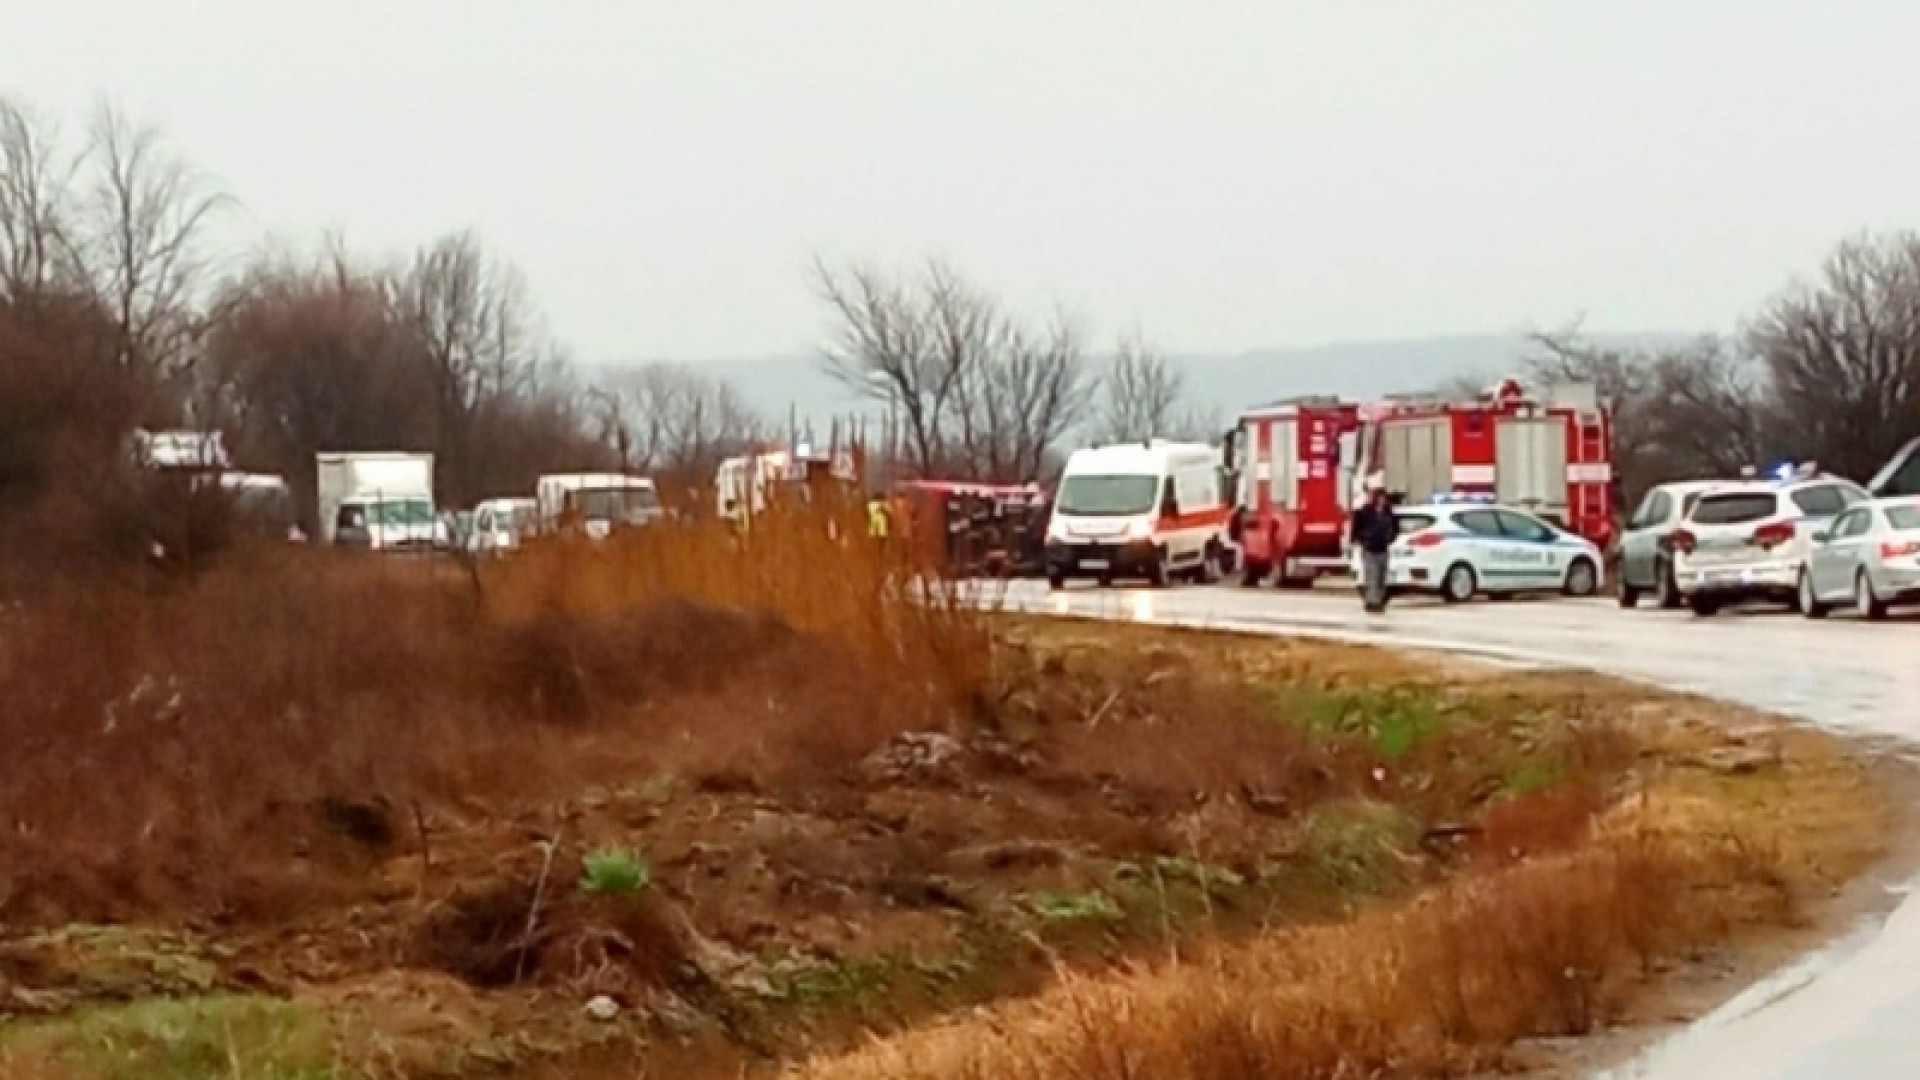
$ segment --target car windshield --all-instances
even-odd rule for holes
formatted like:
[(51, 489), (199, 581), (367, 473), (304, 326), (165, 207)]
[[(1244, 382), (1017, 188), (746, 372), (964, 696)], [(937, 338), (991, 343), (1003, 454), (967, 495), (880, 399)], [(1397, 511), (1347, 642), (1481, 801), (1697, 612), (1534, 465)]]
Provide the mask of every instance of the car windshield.
[(1899, 531), (1913, 531), (1920, 530), (1920, 505), (1904, 505), (1886, 508), (1885, 514), (1892, 528)]
[(398, 500), (366, 504), (370, 524), (385, 527), (423, 526), (434, 524), (435, 518), (432, 502), (425, 500)]
[(1739, 492), (1714, 495), (1705, 495), (1701, 497), (1689, 519), (1693, 523), (1705, 525), (1736, 525), (1759, 521), (1775, 514), (1778, 500), (1774, 492)]
[(1151, 475), (1083, 475), (1067, 476), (1062, 485), (1056, 506), (1060, 513), (1075, 516), (1126, 516), (1147, 513), (1155, 507), (1159, 486), (1158, 477)]
[(588, 519), (606, 521), (631, 519), (660, 506), (657, 492), (651, 488), (617, 488), (584, 489), (573, 493), (570, 503)]

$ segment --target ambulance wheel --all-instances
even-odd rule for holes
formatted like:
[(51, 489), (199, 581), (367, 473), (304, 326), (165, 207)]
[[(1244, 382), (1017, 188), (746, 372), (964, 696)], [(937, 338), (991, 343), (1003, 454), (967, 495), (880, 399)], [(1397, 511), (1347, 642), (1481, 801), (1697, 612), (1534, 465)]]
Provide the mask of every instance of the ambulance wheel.
[(1209, 544), (1203, 555), (1203, 559), (1196, 576), (1198, 583), (1210, 585), (1217, 583), (1225, 576), (1224, 564), (1225, 560), (1223, 553), (1216, 545)]
[(1478, 591), (1477, 577), (1472, 567), (1465, 562), (1453, 564), (1443, 577), (1441, 589), (1443, 600), (1448, 603), (1463, 603), (1471, 600)]
[(1584, 558), (1575, 559), (1568, 571), (1563, 590), (1567, 596), (1584, 598), (1594, 595), (1598, 587), (1598, 577), (1596, 569), (1591, 560)]
[(1159, 555), (1149, 564), (1146, 575), (1149, 586), (1156, 589), (1166, 588), (1169, 584), (1170, 576), (1164, 555)]

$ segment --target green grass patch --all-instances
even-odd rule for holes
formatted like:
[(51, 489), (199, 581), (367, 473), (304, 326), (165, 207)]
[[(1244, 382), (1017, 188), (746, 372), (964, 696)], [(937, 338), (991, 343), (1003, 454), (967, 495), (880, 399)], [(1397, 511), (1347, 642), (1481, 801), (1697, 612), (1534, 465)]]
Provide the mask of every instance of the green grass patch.
[(54, 1063), (80, 1080), (346, 1080), (348, 1074), (338, 1069), (331, 1031), (324, 1018), (291, 1002), (255, 996), (211, 996), (177, 1000), (150, 1000), (127, 1005), (95, 1007), (58, 1020), (20, 1025), (0, 1038), (0, 1048)]
[(584, 860), (584, 873), (581, 888), (590, 894), (608, 896), (633, 896), (647, 888), (651, 880), (650, 867), (643, 858), (626, 851), (608, 849), (589, 853)]
[(768, 982), (776, 999), (802, 1005), (814, 1005), (857, 1001), (884, 993), (894, 974), (894, 963), (883, 957), (867, 959), (847, 959), (826, 963), (803, 963), (787, 966), (775, 966), (768, 971)]
[(1413, 687), (1328, 689), (1285, 687), (1269, 694), (1270, 709), (1278, 718), (1316, 736), (1331, 739), (1359, 739), (1379, 758), (1389, 762), (1405, 756), (1423, 743), (1444, 733), (1459, 705), (1437, 688)]
[(1386, 893), (1399, 879), (1405, 851), (1415, 842), (1418, 825), (1392, 805), (1364, 800), (1342, 800), (1317, 807), (1305, 821), (1305, 853), (1315, 873), (1338, 891), (1366, 895)]
[(11, 941), (0, 947), (0, 958), (42, 973), (39, 981), (46, 986), (71, 991), (82, 997), (130, 998), (162, 994), (178, 996), (210, 993), (218, 981), (217, 960), (223, 953), (185, 934), (133, 928), (75, 925)]
[(1563, 782), (1566, 770), (1562, 762), (1555, 761), (1527, 760), (1513, 767), (1507, 774), (1498, 793), (1497, 798), (1512, 800), (1551, 789)]
[(1122, 919), (1124, 914), (1118, 903), (1104, 891), (1093, 890), (1084, 892), (1041, 892), (1026, 897), (1026, 906), (1031, 913), (1045, 922), (1108, 922)]

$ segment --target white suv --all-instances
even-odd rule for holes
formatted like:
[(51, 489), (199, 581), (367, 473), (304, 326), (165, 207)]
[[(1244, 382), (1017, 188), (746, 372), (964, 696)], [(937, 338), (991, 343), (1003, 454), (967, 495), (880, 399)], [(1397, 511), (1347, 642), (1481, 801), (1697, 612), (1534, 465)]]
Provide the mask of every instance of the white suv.
[(1815, 532), (1847, 507), (1870, 498), (1863, 488), (1838, 477), (1817, 476), (1781, 481), (1747, 481), (1717, 485), (1700, 494), (1679, 529), (1670, 535), (1675, 582), (1694, 614), (1708, 617), (1727, 605), (1752, 600), (1778, 602), (1799, 609), (1800, 586)]

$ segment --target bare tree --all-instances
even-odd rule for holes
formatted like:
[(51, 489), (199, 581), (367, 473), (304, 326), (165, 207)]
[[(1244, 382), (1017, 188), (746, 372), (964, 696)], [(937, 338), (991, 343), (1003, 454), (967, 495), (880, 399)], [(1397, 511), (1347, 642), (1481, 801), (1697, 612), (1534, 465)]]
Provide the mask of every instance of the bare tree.
[(982, 371), (977, 443), (983, 452), (973, 456), (971, 471), (976, 477), (1000, 483), (1020, 483), (1037, 479), (1045, 467), (1048, 451), (1083, 420), (1093, 390), (1078, 329), (1064, 314), (1058, 314), (1038, 332), (1011, 325), (999, 334), (1000, 346)]
[(263, 261), (227, 285), (218, 298), (223, 312), (207, 338), (207, 360), (223, 420), (232, 434), (237, 452), (288, 477), (303, 506), (311, 500), (315, 454), (324, 450), (433, 449), (436, 419), (431, 389), (416, 361), (414, 334), (393, 304), (393, 284), (385, 275), (358, 269), (337, 258), (311, 265), (287, 259)]
[(1872, 475), (1900, 446), (1920, 432), (1920, 234), (1905, 232), (1879, 237), (1859, 237), (1843, 242), (1827, 261), (1817, 283), (1795, 285), (1768, 304), (1748, 329), (1748, 341), (1766, 367), (1777, 401), (1773, 419), (1783, 448), (1797, 456), (1818, 459), (1824, 467), (1862, 480)]
[(0, 298), (16, 301), (47, 294), (57, 286), (73, 288), (81, 277), (79, 260), (72, 246), (70, 206), (75, 162), (59, 148), (59, 130), (22, 105), (0, 98)]
[(1171, 436), (1185, 393), (1184, 377), (1137, 330), (1121, 341), (1106, 371), (1100, 397), (1100, 409), (1095, 439), (1112, 442)]
[(711, 378), (684, 364), (652, 364), (611, 376), (590, 392), (595, 404), (596, 425), (601, 438), (613, 442), (627, 468), (671, 474), (684, 481), (697, 483), (708, 479), (721, 460), (741, 451), (766, 434), (766, 424), (748, 405), (737, 387), (724, 380)]
[[(888, 279), (872, 267), (858, 266), (839, 273), (816, 260), (814, 274), (816, 289), (835, 317), (834, 337), (822, 350), (823, 370), (859, 395), (888, 404), (897, 413), (912, 466), (924, 476), (937, 472), (947, 450), (946, 422), (955, 396), (965, 378), (972, 353), (956, 346), (960, 322), (936, 329), (912, 284)], [(937, 282), (953, 276), (938, 262), (929, 265), (928, 277)]]
[(951, 474), (979, 480), (1024, 481), (1038, 476), (1051, 446), (1083, 420), (1091, 391), (1080, 331), (1061, 313), (1039, 328), (1022, 324), (948, 265), (931, 260), (919, 276), (896, 282), (867, 267), (838, 274), (817, 265), (820, 293), (836, 317), (836, 338), (823, 352), (825, 371), (863, 396), (886, 403), (898, 425), (910, 466), (921, 475)]
[(472, 233), (447, 235), (420, 251), (407, 271), (398, 292), (399, 302), (414, 335), (417, 358), (436, 407), (438, 470), (457, 499), (478, 492), (472, 462), (477, 450), (477, 419), (490, 400), (520, 393), (533, 370), (542, 345), (535, 330), (523, 278), (514, 268), (488, 256)]
[(1577, 325), (1560, 331), (1536, 333), (1531, 338), (1538, 350), (1530, 364), (1534, 377), (1542, 381), (1575, 381), (1593, 384), (1600, 402), (1612, 413), (1614, 425), (1614, 463), (1626, 502), (1635, 502), (1648, 487), (1666, 480), (1736, 475), (1742, 467), (1758, 463), (1766, 447), (1769, 407), (1764, 375), (1752, 358), (1725, 339), (1707, 334), (1685, 345), (1654, 350), (1625, 350), (1596, 346), (1580, 338)]
[(82, 207), (79, 250), (100, 299), (119, 326), (121, 363), (164, 379), (177, 374), (189, 363), (192, 338), (200, 327), (195, 308), (210, 263), (203, 244), (206, 226), (229, 199), (185, 161), (167, 148), (156, 128), (135, 122), (110, 105), (101, 104), (94, 115), (85, 165), (88, 181)]
[(1737, 343), (1708, 334), (1685, 346), (1659, 351), (1649, 362), (1645, 402), (1646, 421), (1642, 430), (1629, 433), (1648, 442), (1644, 449), (1622, 445), (1628, 455), (1659, 456), (1652, 475), (1735, 476), (1745, 466), (1758, 464), (1767, 453), (1771, 419), (1764, 373), (1752, 356), (1739, 353)]

